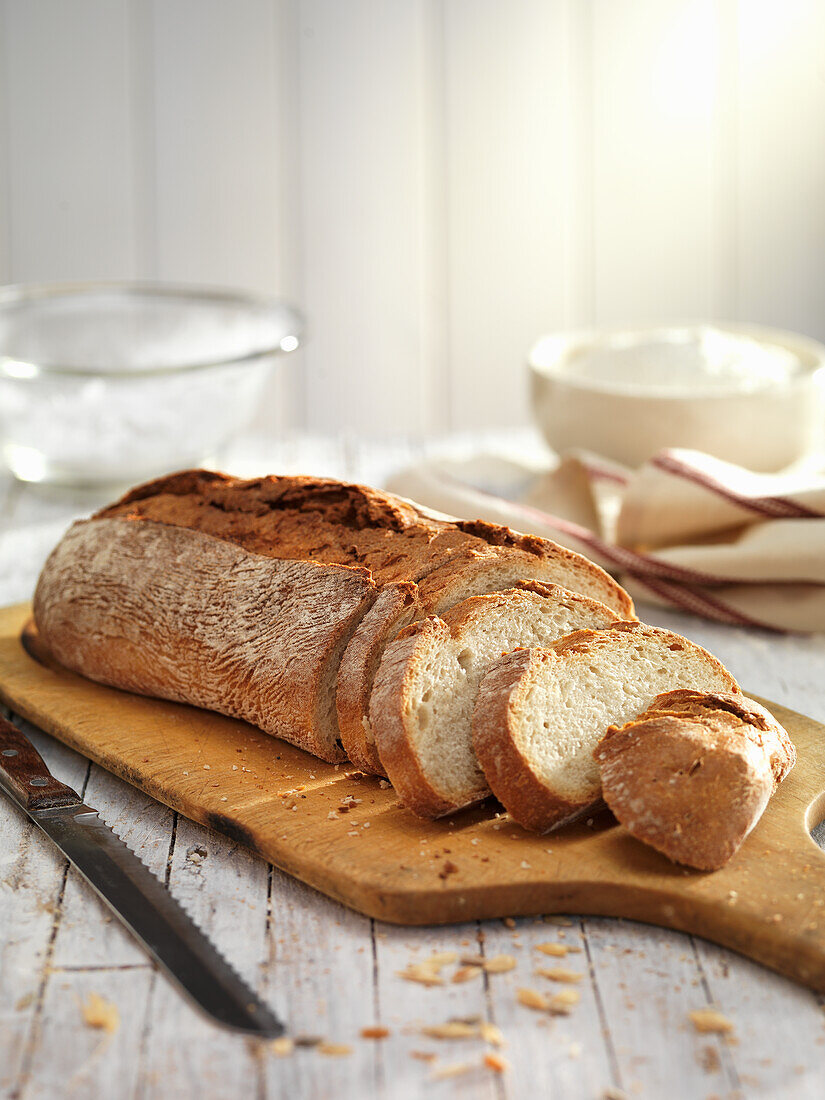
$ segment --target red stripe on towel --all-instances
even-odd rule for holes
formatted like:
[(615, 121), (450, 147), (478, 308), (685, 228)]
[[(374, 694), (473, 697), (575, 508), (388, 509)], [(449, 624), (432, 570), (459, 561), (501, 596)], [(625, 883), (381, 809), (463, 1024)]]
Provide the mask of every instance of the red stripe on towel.
[(763, 516), (774, 518), (822, 518), (823, 514), (785, 497), (776, 496), (748, 497), (737, 493), (718, 480), (677, 458), (670, 452), (664, 451), (651, 458), (651, 464), (667, 473), (693, 482), (733, 503)]

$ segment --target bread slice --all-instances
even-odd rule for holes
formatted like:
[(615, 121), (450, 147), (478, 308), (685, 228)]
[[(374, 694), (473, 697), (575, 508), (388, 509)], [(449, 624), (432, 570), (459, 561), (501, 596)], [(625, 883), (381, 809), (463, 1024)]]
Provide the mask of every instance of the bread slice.
[(485, 672), (500, 655), (517, 647), (546, 644), (580, 627), (603, 628), (616, 621), (612, 608), (562, 588), (533, 582), (501, 593), (471, 597), (439, 616), (413, 623), (388, 645), (378, 670), (370, 704), (370, 722), (382, 763), (402, 802), (422, 817), (437, 817), (483, 799), (490, 792), (472, 747), (471, 720), (476, 691)]
[(613, 620), (617, 617), (616, 607), (632, 616), (632, 605), (617, 595), (615, 581), (606, 592), (602, 574), (592, 571), (586, 559), (547, 542), (540, 553), (528, 553), (514, 545), (468, 550), (451, 558), (419, 581), (417, 585), (401, 584), (386, 585), (345, 651), (338, 680), (337, 707), (342, 743), (351, 761), (368, 773), (385, 774), (369, 718), (369, 703), (375, 676), (386, 646), (408, 624), (426, 617), (440, 616), (470, 597), (504, 591), (523, 582), (537, 581), (543, 584), (554, 584), (602, 602), (600, 597), (607, 597)]
[(592, 753), (609, 725), (627, 722), (641, 714), (661, 691), (678, 687), (738, 693), (738, 684), (717, 659), (697, 645), (673, 633), (639, 623), (619, 623), (603, 631), (581, 630), (544, 648), (525, 650), (502, 657), (488, 672), (480, 686), (473, 716), (473, 737), (476, 754), (491, 788), (515, 820), (528, 829), (542, 832), (582, 812), (600, 798), (599, 770)]
[[(728, 714), (744, 735), (759, 747), (768, 759), (775, 787), (783, 780), (796, 762), (796, 749), (787, 731), (769, 711), (754, 700), (741, 694), (705, 692), (686, 689), (677, 689), (658, 695), (642, 717), (651, 718), (686, 715), (699, 717), (708, 715), (719, 721)], [(606, 738), (616, 732), (616, 727), (610, 727), (600, 744), (604, 744)]]
[(75, 523), (51, 554), (40, 576), (33, 607), (40, 635), (57, 660), (71, 670), (114, 687), (211, 709), (249, 722), (332, 763), (345, 759), (338, 740), (335, 694), (340, 655), (377, 593), (367, 570), (298, 561), (285, 561), (251, 553), (231, 543), (199, 532), (149, 521), (137, 523), (119, 518)]
[(775, 789), (795, 763), (795, 750), (785, 729), (762, 706), (743, 696), (682, 690), (658, 695), (644, 715), (620, 727), (611, 726), (593, 753), (600, 768), (603, 797), (619, 821), (637, 838), (673, 860), (701, 870), (715, 870), (728, 862), (757, 823)]

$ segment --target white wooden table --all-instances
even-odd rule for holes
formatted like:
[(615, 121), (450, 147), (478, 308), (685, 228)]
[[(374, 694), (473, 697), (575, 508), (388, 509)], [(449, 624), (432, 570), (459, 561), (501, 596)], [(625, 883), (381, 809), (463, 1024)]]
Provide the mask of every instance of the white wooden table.
[[(0, 799), (0, 1096), (19, 1100), (43, 1097), (126, 1098), (292, 1098), (433, 1096), (597, 1100), (602, 1097), (687, 1098), (767, 1097), (819, 1100), (825, 1093), (825, 1016), (822, 998), (733, 954), (696, 938), (624, 921), (572, 916), (568, 927), (535, 919), (422, 929), (390, 927), (348, 911), (269, 866), (233, 842), (182, 818), (42, 735), (35, 739), (57, 776), (75, 787), (147, 862), (294, 1032), (350, 1045), (352, 1054), (334, 1057), (303, 1047), (284, 1059), (206, 1021), (169, 986), (77, 877), (11, 805)], [(773, 637), (640, 607), (641, 615), (685, 633), (715, 651), (747, 688), (825, 720), (825, 637)], [(93, 502), (45, 494), (0, 481), (0, 602), (27, 598), (43, 556), (69, 518), (89, 510)], [(298, 439), (250, 460), (236, 454), (234, 469), (309, 472), (376, 482), (411, 453), (407, 444), (378, 450), (354, 443)], [(535, 943), (556, 939), (583, 949), (566, 961), (583, 974), (580, 1003), (568, 1017), (548, 1018), (515, 1003), (518, 986), (534, 986)], [(479, 981), (428, 988), (402, 980), (396, 972), (433, 951), (514, 953), (517, 969)], [(510, 1069), (501, 1075), (480, 1066), (485, 1047), (479, 1040), (436, 1041), (422, 1036), (418, 1028), (454, 1017), (483, 1017), (502, 1029)], [(687, 1013), (713, 1003), (735, 1022), (735, 1041), (694, 1033)], [(110, 1034), (84, 1024), (82, 1005), (92, 992), (117, 1005), (121, 1024)], [(469, 1062), (474, 1068), (459, 1076), (433, 1081), (434, 1067)], [(362, 1027), (389, 1028), (385, 1040), (362, 1039)], [(435, 1064), (411, 1056), (422, 1051), (438, 1055)]]

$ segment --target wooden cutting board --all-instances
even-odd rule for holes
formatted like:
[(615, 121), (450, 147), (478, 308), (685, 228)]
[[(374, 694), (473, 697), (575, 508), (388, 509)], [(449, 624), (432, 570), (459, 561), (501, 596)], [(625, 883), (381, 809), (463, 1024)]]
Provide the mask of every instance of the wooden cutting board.
[(733, 861), (719, 872), (701, 873), (677, 867), (630, 837), (606, 812), (545, 837), (530, 835), (511, 823), (493, 802), (437, 822), (423, 822), (397, 804), (393, 791), (375, 777), (364, 777), (349, 765), (329, 766), (243, 723), (191, 707), (136, 696), (88, 682), (53, 663), (31, 632), (26, 643), (37, 660), (20, 643), (31, 609), (25, 605), (0, 610), (0, 697), (14, 711), (178, 812), (224, 833), (325, 894), (367, 915), (401, 924), (449, 923), (472, 919), (551, 913), (586, 913), (630, 918), (695, 933), (738, 951), (817, 990), (825, 992), (825, 856), (808, 834), (825, 814), (825, 726), (781, 706), (767, 704), (789, 730), (798, 748), (798, 763)]

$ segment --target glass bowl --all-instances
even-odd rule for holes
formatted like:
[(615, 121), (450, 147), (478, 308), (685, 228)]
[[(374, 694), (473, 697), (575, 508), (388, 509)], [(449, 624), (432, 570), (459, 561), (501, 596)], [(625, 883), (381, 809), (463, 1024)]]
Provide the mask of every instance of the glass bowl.
[(302, 320), (296, 310), (282, 301), (257, 298), (241, 292), (148, 283), (84, 283), (0, 287), (0, 450), (13, 475), (24, 481), (89, 488), (132, 483), (178, 469), (211, 463), (252, 417), (274, 357), (297, 349), (302, 337)]

